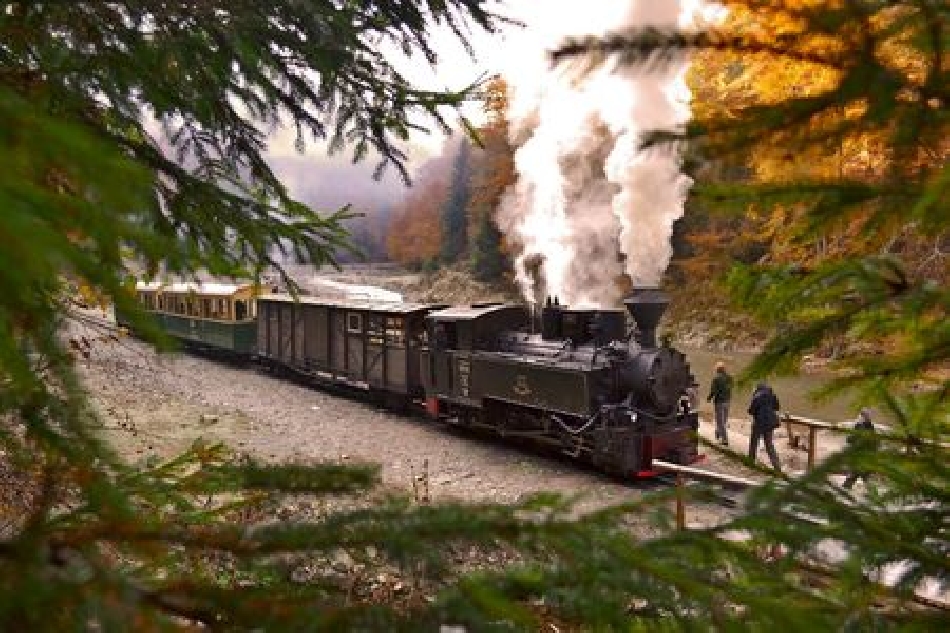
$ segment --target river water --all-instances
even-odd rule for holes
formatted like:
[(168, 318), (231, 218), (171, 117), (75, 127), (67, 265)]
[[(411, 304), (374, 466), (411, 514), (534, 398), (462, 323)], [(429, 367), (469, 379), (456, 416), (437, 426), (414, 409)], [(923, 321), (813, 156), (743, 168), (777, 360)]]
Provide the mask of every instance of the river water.
[[(852, 404), (851, 399), (847, 394), (828, 400), (817, 402), (810, 397), (810, 393), (823, 387), (827, 378), (819, 374), (809, 374), (796, 376), (775, 378), (767, 381), (773, 388), (780, 401), (783, 412), (817, 419), (829, 422), (851, 422), (855, 417), (858, 409)], [(748, 366), (755, 354), (750, 353), (726, 352), (714, 352), (703, 349), (678, 346), (687, 356), (694, 374), (700, 385), (701, 410), (712, 416), (712, 405), (706, 402), (711, 380), (715, 371), (715, 365), (718, 360), (724, 361), (728, 372), (735, 377)], [(744, 388), (734, 387), (730, 417), (738, 417), (745, 415), (754, 384)]]

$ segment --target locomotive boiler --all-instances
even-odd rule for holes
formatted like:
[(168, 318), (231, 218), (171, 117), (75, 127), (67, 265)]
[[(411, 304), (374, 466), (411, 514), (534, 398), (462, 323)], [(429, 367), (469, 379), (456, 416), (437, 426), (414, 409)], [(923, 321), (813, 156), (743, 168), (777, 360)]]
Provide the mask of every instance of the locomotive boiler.
[(422, 355), (423, 382), (429, 414), (459, 424), (490, 429), (505, 437), (521, 438), (554, 446), (568, 454), (591, 462), (601, 470), (626, 476), (649, 476), (653, 458), (684, 464), (697, 460), (698, 413), (690, 409), (686, 395), (694, 380), (684, 354), (670, 347), (656, 345), (656, 327), (669, 302), (666, 296), (656, 288), (640, 288), (624, 303), (637, 328), (628, 331), (623, 310), (570, 308), (550, 299), (540, 312), (540, 328), (533, 327), (531, 316), (523, 306), (488, 304), (434, 311), (427, 316), (430, 343)]

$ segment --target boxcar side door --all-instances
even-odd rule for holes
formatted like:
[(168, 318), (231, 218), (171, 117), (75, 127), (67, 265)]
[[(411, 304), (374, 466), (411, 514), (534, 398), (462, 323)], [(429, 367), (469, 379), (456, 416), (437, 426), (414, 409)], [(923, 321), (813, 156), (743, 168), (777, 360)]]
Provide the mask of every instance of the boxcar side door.
[(293, 366), (293, 304), (287, 303), (282, 303), (280, 307), (280, 357), (282, 362), (286, 365)]
[(366, 315), (360, 311), (351, 310), (346, 312), (347, 349), (346, 353), (347, 363), (346, 371), (349, 376), (355, 378), (364, 379), (364, 318)]
[(385, 356), (386, 315), (375, 313), (369, 313), (365, 314), (366, 322), (366, 365), (365, 369), (366, 381), (372, 386), (384, 387), (386, 367)]
[(331, 324), (331, 332), (332, 368), (335, 373), (344, 374), (346, 370), (346, 333), (345, 312), (339, 308), (330, 308)]

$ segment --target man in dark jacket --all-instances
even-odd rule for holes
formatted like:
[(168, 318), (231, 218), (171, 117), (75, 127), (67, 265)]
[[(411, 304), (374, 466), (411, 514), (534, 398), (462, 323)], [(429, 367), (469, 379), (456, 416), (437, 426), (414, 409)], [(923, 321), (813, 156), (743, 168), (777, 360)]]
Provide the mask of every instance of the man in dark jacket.
[(759, 439), (763, 440), (772, 465), (775, 470), (780, 471), (781, 467), (773, 441), (773, 432), (780, 424), (778, 414), (780, 407), (779, 401), (773, 390), (765, 382), (760, 382), (753, 393), (748, 412), (753, 418), (749, 449), (749, 457), (755, 462), (757, 454)]
[(716, 367), (716, 374), (711, 383), (709, 395), (706, 402), (713, 402), (714, 406), (716, 429), (715, 434), (717, 439), (724, 445), (728, 445), (727, 423), (733, 382), (732, 377), (727, 373), (723, 361), (718, 361)]
[[(867, 408), (862, 408), (854, 425), (855, 433), (848, 436), (847, 441), (850, 444), (858, 443), (864, 448), (868, 450), (876, 450), (877, 444), (873, 435), (875, 432), (875, 428), (871, 419), (870, 410)], [(848, 475), (843, 484), (844, 489), (850, 489), (856, 483), (859, 478), (864, 480), (866, 486), (868, 479), (867, 473), (859, 471), (855, 471)]]

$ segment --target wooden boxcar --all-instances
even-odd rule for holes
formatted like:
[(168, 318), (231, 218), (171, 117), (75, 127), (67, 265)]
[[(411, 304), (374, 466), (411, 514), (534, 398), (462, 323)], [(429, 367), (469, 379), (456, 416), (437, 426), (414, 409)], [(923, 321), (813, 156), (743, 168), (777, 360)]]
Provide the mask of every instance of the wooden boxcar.
[(425, 343), (425, 317), (432, 305), (362, 301), (341, 301), (305, 296), (295, 299), (286, 293), (260, 296), (257, 303), (258, 315), (257, 345), (259, 361), (273, 367), (284, 368), (318, 381), (345, 385), (394, 397), (394, 401), (406, 401), (422, 395), (420, 372), (420, 352)]
[[(158, 282), (139, 282), (136, 286), (136, 292), (141, 305), (155, 317), (160, 328), (169, 335), (181, 341), (188, 347), (209, 350), (242, 357), (252, 357), (256, 350), (256, 303), (257, 287), (252, 284), (237, 284), (178, 282), (165, 284)], [(117, 321), (122, 321), (121, 316), (117, 314)]]

